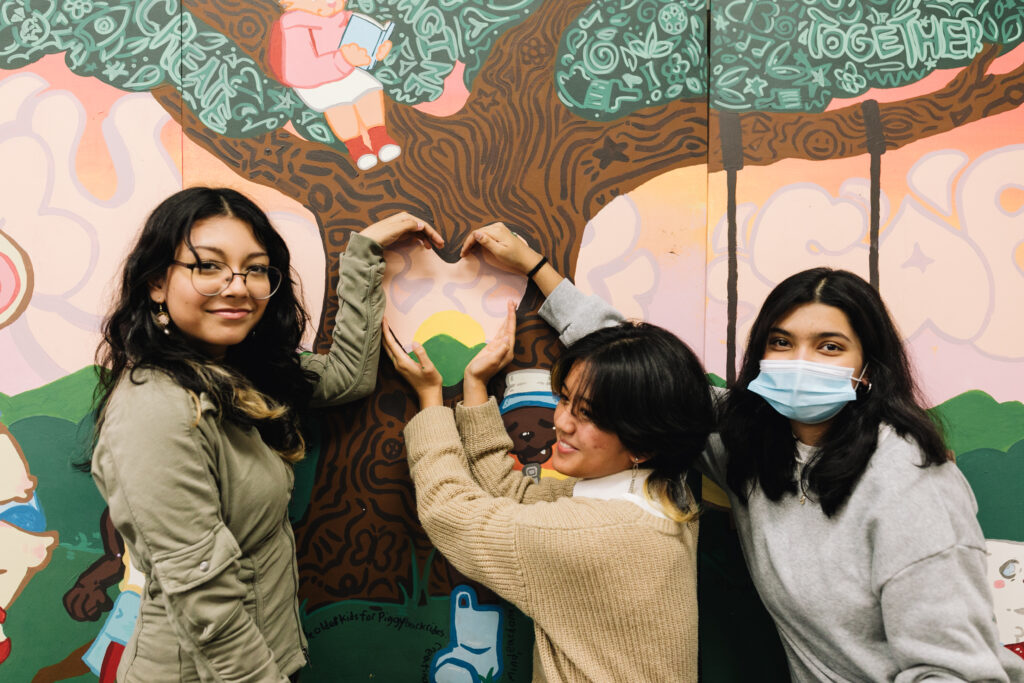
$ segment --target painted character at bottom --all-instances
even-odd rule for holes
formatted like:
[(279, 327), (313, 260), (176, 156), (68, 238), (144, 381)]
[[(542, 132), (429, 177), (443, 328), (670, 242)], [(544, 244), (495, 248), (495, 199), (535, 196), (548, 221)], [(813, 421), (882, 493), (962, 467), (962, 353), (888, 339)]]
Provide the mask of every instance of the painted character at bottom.
[(492, 605), (479, 605), (475, 591), (470, 586), (462, 585), (455, 588), (451, 594), (450, 641), (448, 647), (438, 652), (432, 660), (430, 678), (431, 683), (479, 683), (484, 680), (498, 680), (501, 676), (503, 659), (501, 646), (504, 616), (502, 607)]
[(988, 571), (1000, 641), (1003, 645), (1024, 658), (1024, 543), (1002, 540), (985, 539), (988, 553)]
[(0, 509), (0, 665), (11, 655), (12, 643), (4, 631), (8, 610), (34, 574), (46, 567), (58, 538), (57, 532), (45, 532), (46, 521), (42, 508), (35, 493), (36, 479), (30, 475), (26, 458), (14, 438), (4, 426), (0, 425)]
[(527, 369), (510, 372), (506, 375), (506, 389), (499, 407), (507, 431), (513, 442), (512, 450), (525, 476), (530, 476), (535, 481), (540, 481), (543, 464), (550, 460), (555, 440), (553, 415), (558, 399), (551, 391), (550, 371), (539, 369)]

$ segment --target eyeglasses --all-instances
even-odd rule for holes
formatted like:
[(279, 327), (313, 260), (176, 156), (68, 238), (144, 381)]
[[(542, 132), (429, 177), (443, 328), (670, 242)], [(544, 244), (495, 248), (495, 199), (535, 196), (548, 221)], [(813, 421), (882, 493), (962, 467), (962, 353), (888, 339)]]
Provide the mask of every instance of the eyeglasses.
[(251, 265), (242, 272), (235, 272), (225, 263), (212, 260), (206, 260), (190, 263), (175, 260), (171, 263), (187, 268), (191, 271), (191, 282), (195, 290), (202, 295), (211, 297), (221, 294), (229, 287), (235, 276), (241, 276), (243, 281), (252, 297), (259, 300), (268, 299), (278, 290), (282, 281), (281, 271), (277, 267), (266, 265)]

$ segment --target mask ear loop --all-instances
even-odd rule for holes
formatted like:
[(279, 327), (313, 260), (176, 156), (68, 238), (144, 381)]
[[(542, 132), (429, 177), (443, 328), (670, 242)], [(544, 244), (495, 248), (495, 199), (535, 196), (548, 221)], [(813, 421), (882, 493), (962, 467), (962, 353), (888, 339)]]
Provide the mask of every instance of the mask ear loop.
[(866, 385), (864, 383), (864, 378), (867, 370), (869, 366), (869, 363), (865, 363), (861, 373), (856, 379), (859, 388), (861, 386), (866, 386), (866, 391), (866, 392), (870, 392), (873, 386), (870, 380), (867, 381)]

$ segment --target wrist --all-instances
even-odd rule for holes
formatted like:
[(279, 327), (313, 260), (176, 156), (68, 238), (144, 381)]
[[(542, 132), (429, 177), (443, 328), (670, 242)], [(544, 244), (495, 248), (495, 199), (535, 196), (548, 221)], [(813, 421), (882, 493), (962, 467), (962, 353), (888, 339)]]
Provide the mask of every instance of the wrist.
[(526, 253), (521, 256), (519, 266), (520, 271), (525, 275), (529, 273), (543, 257), (541, 254), (531, 249), (529, 249)]
[(443, 405), (443, 400), (442, 389), (438, 386), (417, 390), (418, 398), (421, 410), (432, 407)]
[(488, 394), (486, 385), (487, 380), (468, 374), (464, 376), (463, 387), (463, 405), (469, 407), (481, 405), (487, 402), (488, 398)]
[(546, 265), (548, 264), (548, 260), (546, 256), (541, 256), (532, 267), (526, 273), (526, 277), (529, 279), (533, 279), (536, 274)]

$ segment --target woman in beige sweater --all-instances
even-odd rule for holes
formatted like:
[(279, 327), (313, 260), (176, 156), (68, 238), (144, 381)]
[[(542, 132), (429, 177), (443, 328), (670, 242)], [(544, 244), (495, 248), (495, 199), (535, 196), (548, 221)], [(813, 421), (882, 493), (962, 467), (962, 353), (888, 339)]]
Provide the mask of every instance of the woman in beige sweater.
[(420, 520), (434, 544), (461, 573), (490, 587), (533, 619), (535, 628), (534, 681), (697, 681), (696, 508), (683, 480), (687, 469), (700, 452), (712, 424), (712, 404), (702, 367), (690, 349), (671, 333), (652, 325), (625, 323), (587, 335), (565, 352), (552, 369), (552, 388), (561, 397), (554, 418), (557, 441), (551, 463), (566, 479), (545, 478), (538, 483), (512, 470), (511, 445), (494, 399), (487, 396), (486, 382), (512, 359), (516, 314), (511, 304), (503, 330), (465, 368), (464, 401), (453, 410), (442, 405), (441, 377), (420, 345), (413, 346), (418, 361), (407, 355), (392, 334), (385, 334), (385, 349), (418, 395), (422, 410), (406, 427), (405, 435)]

